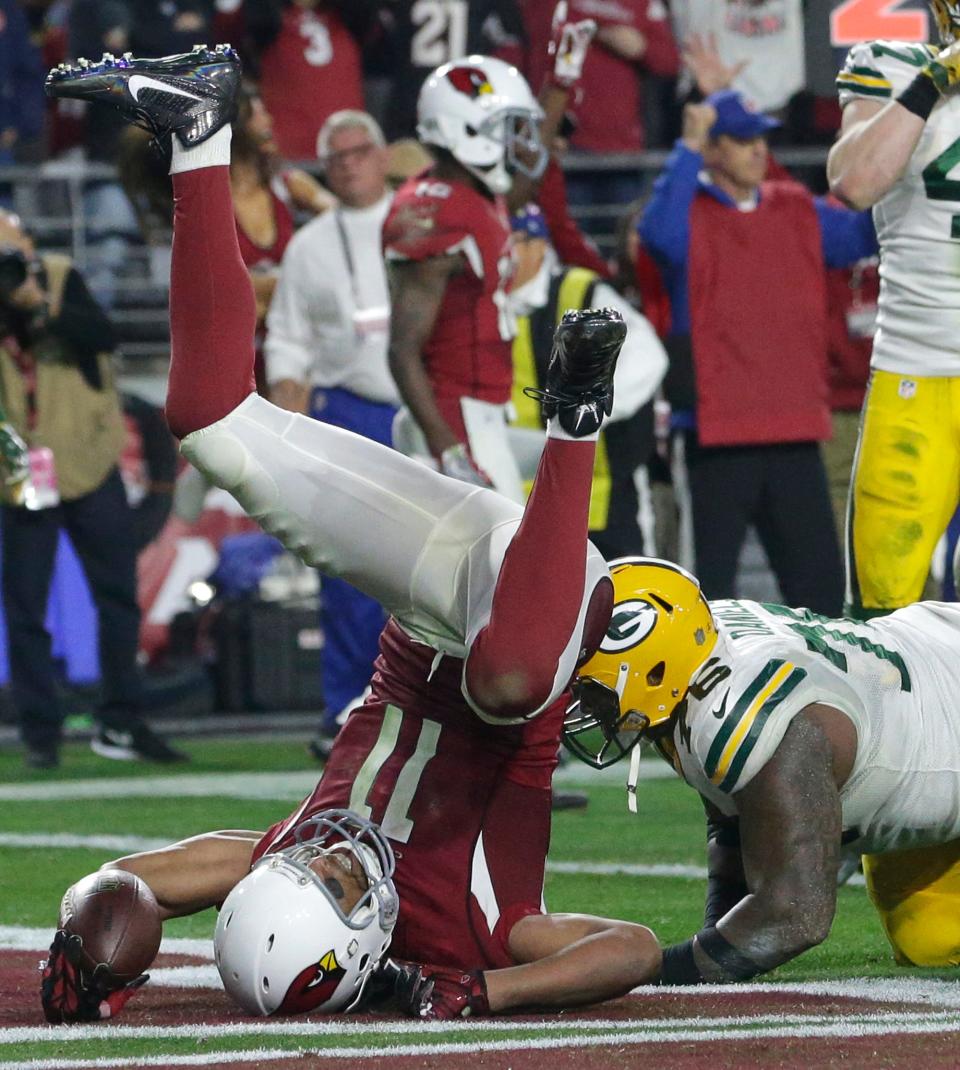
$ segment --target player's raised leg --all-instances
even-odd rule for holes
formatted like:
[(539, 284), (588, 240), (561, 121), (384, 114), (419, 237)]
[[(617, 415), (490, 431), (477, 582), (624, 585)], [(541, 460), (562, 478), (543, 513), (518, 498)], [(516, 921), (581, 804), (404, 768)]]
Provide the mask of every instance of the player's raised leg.
[[(191, 53), (158, 59), (112, 59), (55, 69), (47, 80), (49, 94), (115, 105), (133, 121), (145, 122), (159, 138), (171, 137), (175, 206), (171, 288), (172, 357), (166, 415), (186, 457), (216, 484), (230, 491), (253, 517), (311, 565), (350, 581), (406, 619), (413, 601), (421, 606), (424, 632), (449, 631), (450, 608), (457, 600), (457, 575), (464, 550), (493, 525), (517, 521), (521, 509), (491, 494), (477, 498), (477, 489), (445, 478), (376, 443), (276, 408), (253, 392), (254, 300), (250, 281), (239, 254), (229, 183), (230, 122), (240, 63), (230, 47), (198, 48)], [(433, 552), (438, 539), (446, 552)]]
[(556, 331), (545, 391), (539, 392), (547, 419), (547, 440), (523, 519), (505, 550), (491, 600), (479, 600), (472, 610), (468, 634), (470, 649), (465, 665), (464, 692), (480, 716), (502, 719), (526, 719), (540, 712), (563, 692), (572, 677), (583, 650), (594, 650), (605, 632), (612, 604), (612, 586), (603, 557), (588, 542), (588, 512), (596, 443), (601, 423), (612, 409), (614, 368), (626, 333), (624, 322), (615, 310), (568, 311)]

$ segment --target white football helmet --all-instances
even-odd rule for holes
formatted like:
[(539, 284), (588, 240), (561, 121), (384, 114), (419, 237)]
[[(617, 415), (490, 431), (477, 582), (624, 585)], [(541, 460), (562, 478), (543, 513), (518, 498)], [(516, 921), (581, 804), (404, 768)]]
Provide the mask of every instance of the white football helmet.
[[(396, 863), (391, 846), (379, 827), (347, 810), (327, 810), (300, 824), (295, 831), (296, 845), (264, 856), (230, 892), (220, 911), (214, 937), (215, 960), (226, 991), (247, 1012), (261, 1015), (348, 1011), (361, 997), (365, 984), (388, 948), (400, 905), (392, 877)], [(361, 864), (368, 886), (358, 902), (346, 914), (329, 887), (310, 866), (318, 857), (336, 852), (349, 853)]]
[(438, 67), (426, 80), (419, 94), (417, 134), (422, 143), (445, 149), (496, 195), (509, 192), (516, 172), (538, 179), (547, 164), (547, 151), (540, 139), (538, 123), (543, 117), (543, 112), (524, 77), (516, 68), (498, 59), (477, 54)]

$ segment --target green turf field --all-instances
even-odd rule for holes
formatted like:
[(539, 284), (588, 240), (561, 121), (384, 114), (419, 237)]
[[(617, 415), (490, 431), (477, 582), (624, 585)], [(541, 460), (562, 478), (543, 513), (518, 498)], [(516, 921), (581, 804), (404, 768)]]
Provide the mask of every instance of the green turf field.
[[(166, 842), (218, 827), (261, 829), (290, 812), (317, 774), (300, 741), (278, 740), (187, 741), (191, 764), (171, 770), (101, 760), (80, 744), (66, 747), (62, 769), (42, 774), (25, 772), (16, 753), (0, 755), (0, 927), (53, 930), (60, 896), (68, 884), (126, 850), (88, 844), (59, 845), (48, 838), (135, 837)], [(660, 1026), (646, 1011), (611, 1024), (591, 1016), (577, 1023), (549, 1017), (537, 1025), (506, 1020), (414, 1034), (423, 1027), (411, 1022), (331, 1023), (299, 1019), (217, 1026), (140, 1025), (128, 1015), (115, 1025), (40, 1031), (32, 977), (26, 983), (28, 1005), (6, 1019), (32, 1027), (0, 1029), (0, 1064), (35, 1070), (81, 1065), (173, 1065), (172, 1059), (191, 1060), (208, 1042), (224, 1061), (264, 1057), (264, 1067), (303, 1052), (318, 1051), (350, 1068), (357, 1064), (351, 1052), (374, 1053), (393, 1043), (397, 1054), (418, 1054), (431, 1045), (453, 1062), (421, 1065), (458, 1066), (463, 1053), (480, 1040), (490, 1053), (507, 1047), (572, 1045), (580, 1050), (581, 1066), (607, 1065), (599, 1052), (591, 1062), (590, 1047), (617, 1029), (615, 1044), (628, 1060), (632, 1045), (658, 1042), (660, 1029), (697, 1028), (697, 1011), (690, 1009)], [(563, 771), (563, 785), (589, 791), (589, 809), (556, 814), (545, 898), (550, 910), (591, 912), (645, 922), (666, 944), (686, 937), (700, 927), (704, 889), (701, 878), (596, 872), (599, 865), (704, 867), (704, 829), (699, 799), (677, 779), (640, 780), (638, 817), (628, 813), (621, 777), (575, 765)], [(848, 978), (938, 976), (896, 967), (863, 887), (841, 889), (838, 916), (828, 942), (768, 977), (772, 981), (834, 981)], [(710, 1029), (742, 1028), (781, 1043), (782, 1019), (761, 1013), (754, 1019), (711, 1020)], [(214, 923), (213, 911), (167, 923), (166, 936), (210, 937)], [(836, 1037), (854, 1028), (847, 1011), (835, 1021), (817, 1020)], [(925, 1035), (939, 1032), (942, 1019), (918, 1023)], [(950, 1027), (960, 1030), (960, 1012), (951, 1012)]]
[[(598, 778), (586, 766), (578, 780), (590, 793), (589, 809), (556, 814), (550, 861), (704, 865), (703, 822), (697, 796), (677, 780), (643, 781), (640, 786), (640, 815), (627, 812), (625, 791), (614, 778)], [(298, 792), (295, 787), (274, 800), (210, 796), (152, 798), (0, 800), (0, 833), (104, 833), (175, 839), (217, 827), (263, 828), (288, 812)], [(703, 899), (702, 881), (686, 878), (552, 872), (547, 879), (547, 905), (554, 910), (576, 910), (628, 918), (649, 924), (664, 942), (679, 940), (699, 928)], [(79, 744), (66, 747), (62, 769), (43, 774), (24, 772), (17, 754), (0, 755), (0, 784), (50, 782), (96, 777), (195, 776), (249, 771), (309, 774), (314, 770), (299, 741), (204, 741), (185, 743), (193, 761), (173, 773), (153, 767), (103, 760)], [(52, 925), (61, 893), (67, 885), (113, 855), (101, 849), (0, 846), (0, 925)], [(862, 887), (842, 888), (836, 921), (829, 942), (779, 971), (777, 977), (815, 979), (851, 975), (905, 974), (894, 965), (878, 922)], [(169, 934), (197, 936), (211, 932), (211, 917), (200, 916), (171, 923)]]

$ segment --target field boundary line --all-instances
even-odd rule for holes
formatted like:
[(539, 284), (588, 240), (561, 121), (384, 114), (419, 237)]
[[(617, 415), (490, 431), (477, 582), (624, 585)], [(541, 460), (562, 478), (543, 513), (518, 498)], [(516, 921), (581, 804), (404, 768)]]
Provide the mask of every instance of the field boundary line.
[(97, 1068), (206, 1065), (218, 1062), (246, 1062), (300, 1058), (307, 1054), (316, 1059), (346, 1059), (363, 1060), (412, 1056), (488, 1053), (522, 1050), (547, 1050), (563, 1048), (590, 1048), (648, 1044), (711, 1043), (768, 1038), (818, 1039), (835, 1037), (845, 1039), (886, 1035), (922, 1035), (935, 1032), (960, 1033), (960, 1019), (945, 1022), (939, 1014), (934, 1021), (902, 1019), (898, 1022), (892, 1014), (884, 1022), (853, 1022), (844, 1017), (824, 1025), (813, 1021), (805, 1025), (739, 1028), (717, 1032), (700, 1028), (668, 1032), (650, 1029), (625, 1032), (613, 1030), (607, 1035), (588, 1036), (540, 1037), (527, 1040), (504, 1040), (395, 1045), (371, 1049), (348, 1047), (324, 1048), (231, 1049), (194, 1055), (165, 1055), (87, 1059), (32, 1059), (4, 1064), (7, 1070), (94, 1070)]

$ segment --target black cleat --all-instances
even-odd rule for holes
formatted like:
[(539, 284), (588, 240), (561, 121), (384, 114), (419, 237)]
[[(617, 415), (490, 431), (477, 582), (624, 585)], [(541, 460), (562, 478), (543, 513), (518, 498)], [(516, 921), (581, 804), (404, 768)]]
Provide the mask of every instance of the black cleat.
[(229, 45), (218, 45), (213, 49), (198, 44), (190, 53), (158, 58), (134, 58), (128, 53), (118, 58), (107, 52), (97, 64), (81, 58), (74, 64), (61, 64), (48, 73), (45, 84), (46, 95), (114, 105), (128, 119), (150, 131), (159, 143), (169, 134), (174, 133), (185, 148), (202, 143), (234, 118), (242, 65), (237, 54)]
[(584, 437), (597, 431), (605, 416), (611, 415), (613, 400), (613, 377), (617, 359), (626, 334), (626, 326), (619, 312), (611, 308), (566, 312), (556, 330), (544, 389), (525, 388), (525, 394), (542, 401), (544, 418), (558, 417), (562, 428), (573, 437)]
[(91, 742), (91, 750), (102, 757), (123, 761), (134, 761), (139, 760), (163, 764), (173, 764), (189, 761), (187, 755), (171, 746), (145, 723), (138, 719), (131, 719), (126, 730), (104, 724)]

